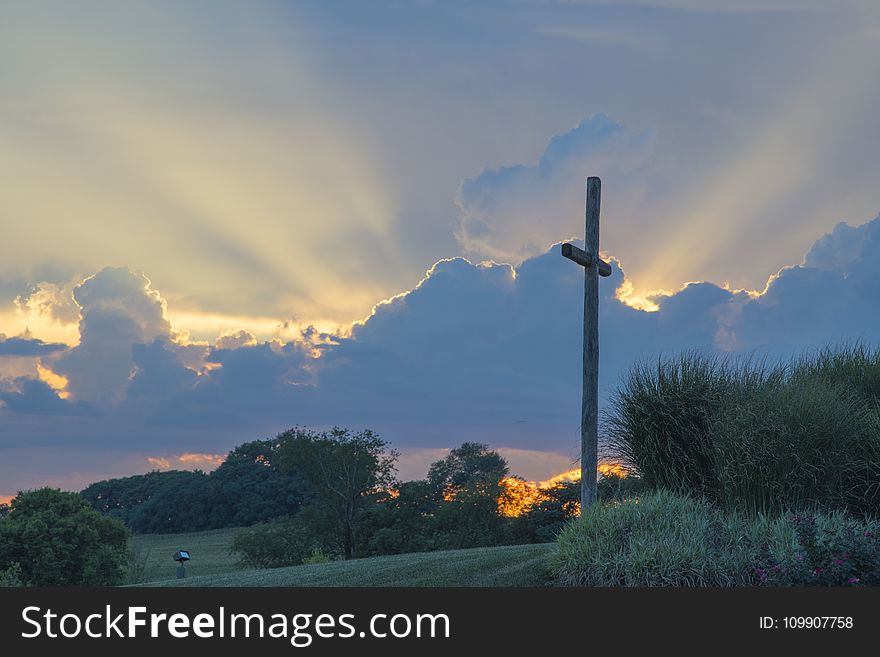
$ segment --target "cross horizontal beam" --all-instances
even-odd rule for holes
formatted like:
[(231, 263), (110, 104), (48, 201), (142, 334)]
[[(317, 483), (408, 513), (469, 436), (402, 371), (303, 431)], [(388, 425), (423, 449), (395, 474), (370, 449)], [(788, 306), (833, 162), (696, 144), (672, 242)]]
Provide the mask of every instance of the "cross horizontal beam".
[[(588, 267), (593, 265), (594, 257), (575, 245), (570, 243), (562, 243), (562, 254), (563, 256), (584, 267)], [(607, 277), (611, 275), (612, 271), (610, 264), (604, 261), (599, 258), (595, 258), (599, 276)]]

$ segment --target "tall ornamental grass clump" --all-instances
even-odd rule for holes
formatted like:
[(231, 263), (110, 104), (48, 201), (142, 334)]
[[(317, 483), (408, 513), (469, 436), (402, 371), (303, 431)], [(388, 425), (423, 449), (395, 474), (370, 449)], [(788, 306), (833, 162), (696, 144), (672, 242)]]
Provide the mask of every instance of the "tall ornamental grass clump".
[(635, 365), (613, 396), (603, 425), (612, 453), (650, 486), (701, 496), (727, 508), (769, 512), (787, 508), (844, 509), (863, 514), (880, 514), (880, 405), (876, 396), (880, 391), (880, 355), (861, 347), (845, 347), (837, 350), (827, 349), (785, 365), (769, 366), (764, 363), (688, 352), (679, 356)]
[(849, 389), (866, 401), (876, 405), (880, 399), (880, 350), (870, 348), (860, 343), (844, 344), (834, 348), (826, 347), (815, 353), (804, 354), (791, 363), (791, 378), (796, 379), (810, 379), (840, 385)]
[(880, 424), (876, 410), (847, 387), (811, 378), (797, 378), (777, 386), (761, 386), (725, 403), (712, 421), (712, 458), (718, 482), (718, 501), (723, 507), (759, 512), (781, 511), (787, 509), (844, 509), (859, 513), (869, 513), (878, 511), (877, 487), (880, 482)]
[(712, 469), (710, 427), (715, 410), (732, 388), (730, 374), (722, 359), (693, 352), (674, 359), (658, 361), (656, 368), (646, 363), (636, 363), (611, 399), (611, 412), (606, 422), (605, 433), (610, 440), (614, 455), (639, 474), (648, 487), (691, 491), (698, 494), (715, 495), (716, 479)]

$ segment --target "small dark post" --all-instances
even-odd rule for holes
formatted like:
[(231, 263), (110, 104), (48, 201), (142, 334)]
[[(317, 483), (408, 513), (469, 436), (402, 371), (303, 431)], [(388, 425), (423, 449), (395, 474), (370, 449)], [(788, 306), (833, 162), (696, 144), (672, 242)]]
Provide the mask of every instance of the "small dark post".
[(583, 266), (585, 271), (583, 331), (583, 378), (581, 432), (581, 514), (597, 499), (598, 435), (598, 378), (599, 358), (598, 339), (599, 299), (598, 276), (610, 276), (611, 266), (599, 258), (599, 226), (601, 183), (599, 177), (589, 177), (586, 183), (585, 250), (568, 243), (562, 245), (562, 255)]
[(182, 579), (186, 578), (186, 562), (191, 559), (190, 552), (186, 550), (179, 550), (174, 554), (173, 559), (178, 562), (179, 565), (177, 569), (177, 579)]

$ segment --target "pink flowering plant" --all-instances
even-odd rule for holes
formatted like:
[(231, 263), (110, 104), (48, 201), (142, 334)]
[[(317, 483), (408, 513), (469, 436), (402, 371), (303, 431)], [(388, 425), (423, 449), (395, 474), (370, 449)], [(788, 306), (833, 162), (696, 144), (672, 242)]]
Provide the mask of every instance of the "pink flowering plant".
[(795, 543), (787, 549), (773, 549), (766, 543), (760, 546), (756, 562), (752, 567), (755, 583), (759, 585), (774, 586), (880, 586), (880, 543), (878, 539), (876, 523), (869, 521), (859, 521), (843, 514), (823, 517), (799, 513), (790, 515), (787, 520), (794, 531)]

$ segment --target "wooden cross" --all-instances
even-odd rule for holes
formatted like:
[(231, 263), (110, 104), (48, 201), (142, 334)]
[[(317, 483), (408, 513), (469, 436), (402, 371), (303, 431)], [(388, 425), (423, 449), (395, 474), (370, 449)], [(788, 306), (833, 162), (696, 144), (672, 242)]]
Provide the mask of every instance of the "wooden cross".
[(585, 244), (584, 251), (571, 243), (562, 243), (562, 255), (585, 268), (583, 332), (583, 374), (581, 436), (581, 514), (585, 513), (588, 507), (597, 500), (598, 432), (598, 372), (599, 360), (598, 337), (598, 311), (599, 305), (598, 276), (608, 277), (611, 273), (611, 265), (599, 258), (599, 226), (601, 182), (598, 177), (588, 177), (586, 183)]

